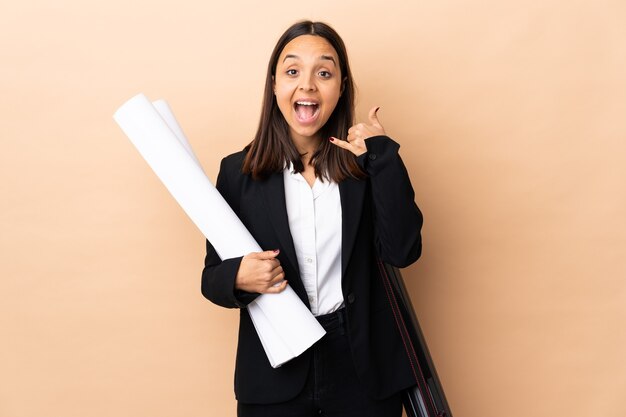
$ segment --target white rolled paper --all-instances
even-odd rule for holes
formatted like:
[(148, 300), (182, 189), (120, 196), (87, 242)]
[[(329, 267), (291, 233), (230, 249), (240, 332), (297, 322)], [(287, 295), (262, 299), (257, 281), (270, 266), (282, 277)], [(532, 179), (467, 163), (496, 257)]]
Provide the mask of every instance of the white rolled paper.
[[(162, 100), (152, 103), (142, 94), (138, 94), (122, 105), (114, 114), (115, 120), (168, 190), (195, 224), (214, 247), (221, 259), (227, 259), (262, 250), (246, 228), (204, 173), (183, 132), (166, 102)], [(288, 286), (281, 294), (263, 294), (247, 306), (256, 330), (272, 367), (276, 368), (304, 352), (326, 333), (292, 288)]]
[(202, 168), (198, 160), (184, 134), (168, 103), (163, 99), (152, 102), (152, 104), (162, 118), (175, 135), (179, 142), (185, 149), (188, 153), (194, 160), (198, 166), (202, 169)]

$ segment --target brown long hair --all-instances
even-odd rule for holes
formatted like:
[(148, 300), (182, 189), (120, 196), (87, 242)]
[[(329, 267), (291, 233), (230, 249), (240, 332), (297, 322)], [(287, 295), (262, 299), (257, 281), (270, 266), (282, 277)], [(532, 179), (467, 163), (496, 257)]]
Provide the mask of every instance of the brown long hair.
[[(260, 121), (254, 140), (246, 147), (247, 151), (242, 170), (246, 174), (252, 174), (254, 179), (263, 179), (274, 173), (281, 172), (288, 163), (292, 162), (295, 172), (302, 172), (304, 168), (301, 157), (290, 136), (289, 127), (278, 107), (273, 90), (273, 81), (278, 59), (284, 48), (289, 42), (299, 36), (306, 35), (319, 36), (327, 40), (337, 53), (343, 82), (343, 91), (333, 112), (326, 124), (320, 130), (323, 138), (347, 138), (348, 130), (354, 123), (354, 110), (355, 88), (344, 43), (336, 31), (323, 22), (301, 21), (288, 28), (279, 39), (273, 51), (268, 64)], [(353, 154), (332, 144), (327, 140), (322, 140), (309, 162), (314, 166), (316, 176), (322, 179), (326, 178), (338, 182), (350, 177), (355, 178), (364, 178), (365, 174), (359, 167)]]

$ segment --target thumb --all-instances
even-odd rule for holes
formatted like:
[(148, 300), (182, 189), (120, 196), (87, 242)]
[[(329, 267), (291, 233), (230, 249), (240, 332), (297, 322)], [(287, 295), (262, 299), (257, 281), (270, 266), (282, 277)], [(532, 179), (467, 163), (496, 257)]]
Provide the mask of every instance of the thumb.
[(260, 260), (272, 259), (276, 257), (279, 253), (280, 252), (277, 248), (276, 250), (271, 250), (260, 252), (255, 252), (250, 255), (255, 259), (262, 259)]
[(377, 116), (377, 113), (380, 108), (379, 106), (377, 107), (373, 107), (369, 112), (368, 118), (373, 125), (381, 126)]

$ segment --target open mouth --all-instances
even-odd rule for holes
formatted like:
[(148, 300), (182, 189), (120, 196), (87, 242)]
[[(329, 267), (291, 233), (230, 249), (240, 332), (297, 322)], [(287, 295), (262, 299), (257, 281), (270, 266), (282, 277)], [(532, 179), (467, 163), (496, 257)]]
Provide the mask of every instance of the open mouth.
[(299, 122), (304, 123), (311, 122), (315, 120), (319, 112), (319, 105), (317, 102), (305, 100), (299, 100), (294, 103), (294, 108), (296, 116)]

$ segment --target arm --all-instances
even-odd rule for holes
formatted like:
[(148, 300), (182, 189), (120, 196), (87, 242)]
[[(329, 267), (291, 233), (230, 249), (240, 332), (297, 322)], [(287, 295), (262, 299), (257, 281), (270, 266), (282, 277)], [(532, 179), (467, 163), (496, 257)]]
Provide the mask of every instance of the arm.
[(414, 201), (414, 192), (405, 167), (398, 153), (399, 145), (387, 136), (377, 117), (378, 108), (373, 108), (368, 115), (370, 124), (360, 123), (348, 129), (347, 141), (331, 137), (331, 143), (353, 153), (357, 158), (357, 162), (368, 175), (371, 186), (372, 203), (374, 218), (375, 243), (377, 252), (383, 261), (397, 267), (405, 267), (416, 261), (421, 254), (421, 237), (422, 215)]
[(405, 267), (416, 261), (421, 254), (422, 245), (420, 232), (423, 220), (422, 215), (414, 200), (414, 192), (406, 169), (398, 153), (399, 145), (387, 136), (376, 136), (368, 138), (365, 142), (367, 151), (357, 157), (357, 162), (368, 175), (371, 186), (371, 195), (374, 218), (375, 240), (377, 252), (383, 261), (397, 267)]

